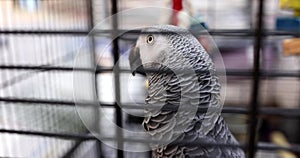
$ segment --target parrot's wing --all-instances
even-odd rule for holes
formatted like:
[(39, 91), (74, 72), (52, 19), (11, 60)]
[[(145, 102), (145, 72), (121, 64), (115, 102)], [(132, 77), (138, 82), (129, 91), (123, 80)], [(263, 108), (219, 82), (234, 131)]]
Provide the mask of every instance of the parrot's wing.
[[(220, 146), (214, 146), (214, 144), (226, 144), (233, 145), (238, 143), (233, 136), (226, 125), (222, 116), (219, 116), (215, 123), (215, 127), (210, 130), (207, 135), (200, 135), (198, 130), (201, 123), (201, 119), (193, 121), (194, 126), (190, 126), (193, 128), (189, 128), (183, 133), (172, 143), (166, 146), (159, 147), (153, 151), (153, 156), (157, 158), (162, 157), (183, 157), (183, 155), (190, 157), (205, 157), (220, 158), (218, 157), (227, 158), (241, 158), (245, 157), (244, 153), (241, 149), (237, 148), (228, 147)], [(148, 127), (150, 134), (151, 130), (156, 131), (154, 130), (163, 127), (162, 132), (158, 133), (151, 133), (155, 135), (159, 135), (162, 139), (173, 134), (173, 130), (174, 123), (169, 122), (171, 121), (170, 117), (175, 115), (175, 112), (165, 111), (159, 115), (146, 119), (150, 122), (144, 124), (146, 131)], [(200, 145), (188, 145), (183, 143), (185, 142), (192, 142)], [(178, 120), (175, 124), (182, 122)], [(210, 143), (212, 145), (206, 145)], [(163, 126), (169, 124), (165, 127)]]
[[(213, 137), (216, 142), (220, 144), (234, 145), (238, 145), (239, 144), (228, 128), (227, 124), (225, 122), (224, 118), (220, 115), (215, 123), (215, 125), (213, 129), (208, 132), (210, 133), (206, 134), (210, 137)], [(220, 147), (222, 154), (221, 158), (222, 157), (227, 157), (240, 158), (244, 158), (245, 156), (243, 150), (237, 147), (227, 147), (223, 146), (225, 147)]]
[[(172, 143), (166, 146), (155, 149), (153, 153), (153, 157), (157, 158), (164, 157), (181, 157), (179, 158), (186, 157), (202, 157), (206, 158), (207, 157), (216, 158), (223, 157), (222, 155), (222, 151), (220, 147), (207, 146), (204, 144), (216, 144), (216, 141), (211, 137), (206, 136), (200, 137), (197, 134), (189, 132), (191, 133), (185, 133), (180, 136), (176, 142), (178, 141), (191, 142), (199, 142), (199, 145), (187, 145), (183, 143), (183, 144)], [(203, 145), (200, 144), (202, 143)]]
[(185, 147), (181, 147), (174, 143), (174, 145), (170, 144), (166, 149), (166, 152), (170, 148), (175, 148), (179, 151), (183, 152), (183, 154), (189, 157), (200, 157), (223, 158), (243, 158), (245, 157), (244, 153), (242, 149), (235, 147), (217, 146), (214, 144), (219, 144), (238, 145), (238, 143), (234, 137), (229, 130), (221, 114), (217, 119), (213, 128), (209, 131), (207, 135), (199, 134), (199, 127), (202, 123), (202, 119), (199, 119), (192, 123), (194, 124), (193, 128), (188, 129), (178, 138), (176, 142), (178, 141), (185, 142), (192, 142), (200, 145), (181, 145)]
[[(177, 139), (172, 143), (166, 146), (162, 146), (155, 149), (153, 153), (153, 157), (157, 158), (162, 157), (182, 157), (186, 156), (195, 157), (207, 157), (209, 154), (209, 157), (221, 157), (222, 153), (220, 147), (204, 146), (207, 144), (217, 144), (216, 140), (212, 136), (208, 135), (202, 135), (201, 137), (197, 131), (198, 129), (197, 124), (200, 124), (202, 120), (193, 120), (192, 126), (187, 128), (183, 133), (179, 135)], [(184, 117), (179, 117), (182, 119), (174, 119), (176, 112), (164, 110), (160, 111), (158, 115), (148, 117), (144, 120), (143, 125), (145, 129), (148, 133), (158, 139), (167, 140), (172, 137), (176, 136), (176, 132), (175, 127), (180, 125), (187, 121)], [(182, 142), (200, 142), (197, 146), (193, 145), (179, 144)], [(219, 131), (215, 131), (211, 133), (215, 133)], [(204, 145), (201, 145), (202, 142)]]
[(219, 147), (208, 146), (204, 144), (216, 144), (217, 142), (211, 137), (204, 135), (201, 136), (196, 133), (190, 132), (188, 133), (184, 133), (182, 139), (183, 137), (184, 142), (192, 142), (199, 143), (199, 145), (194, 145), (188, 146), (190, 145), (185, 145), (184, 150), (185, 155), (189, 157), (209, 157), (216, 158), (221, 157), (222, 153), (221, 148)]

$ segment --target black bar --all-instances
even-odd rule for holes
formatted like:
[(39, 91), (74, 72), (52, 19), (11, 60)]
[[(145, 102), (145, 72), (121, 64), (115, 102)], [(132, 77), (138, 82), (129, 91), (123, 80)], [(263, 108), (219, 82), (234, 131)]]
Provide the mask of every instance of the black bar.
[[(230, 29), (226, 30), (212, 29), (207, 31), (209, 32), (208, 33), (213, 36), (238, 36), (245, 37), (250, 36), (248, 37), (255, 36), (256, 36), (256, 30), (234, 30)], [(263, 30), (261, 36), (265, 37), (268, 36), (293, 36), (298, 37), (300, 36), (300, 32), (293, 31), (289, 31), (271, 30)]]
[(76, 35), (83, 36), (87, 35), (90, 31), (86, 30), (2, 30), (4, 29), (0, 30), (0, 34), (41, 34), (50, 35), (54, 34), (63, 35), (63, 34), (68, 35)]
[(297, 74), (297, 71), (292, 72), (284, 71), (285, 72), (280, 71), (276, 70), (278, 71), (260, 71), (260, 76), (263, 77), (295, 77), (300, 78), (300, 73), (298, 72)]
[(263, 0), (259, 0), (258, 11), (258, 17), (256, 25), (255, 35), (254, 52), (253, 76), (253, 84), (251, 98), (251, 106), (249, 106), (250, 115), (249, 117), (249, 121), (250, 125), (248, 127), (248, 150), (247, 152), (248, 158), (254, 158), (256, 153), (257, 147), (256, 137), (257, 129), (258, 118), (257, 118), (259, 110), (259, 103), (258, 99), (259, 95), (260, 69), (260, 53), (263, 35), (263, 16), (264, 16), (263, 12), (264, 6), (264, 2)]
[[(63, 106), (71, 106), (71, 107), (75, 106), (75, 104), (75, 102), (69, 101), (49, 100), (38, 99), (32, 98), (23, 99), (17, 98), (10, 98), (0, 97), (0, 102), (16, 103), (20, 103), (25, 104), (23, 103), (32, 104), (44, 104), (52, 106), (52, 105)], [(286, 117), (296, 117), (296, 118), (300, 116), (300, 109), (296, 109), (278, 108), (264, 107), (259, 109), (259, 114), (262, 115), (272, 115)], [(241, 114), (249, 114), (250, 112), (244, 105), (240, 106), (225, 105), (222, 109), (222, 113)], [(129, 109), (138, 109), (143, 110), (144, 107), (143, 107), (139, 105), (121, 104), (122, 108)], [(79, 101), (76, 105), (83, 106), (92, 107), (98, 105), (97, 103), (89, 102), (85, 102), (79, 103)], [(114, 104), (102, 103), (99, 104), (103, 107), (114, 107)], [(168, 107), (168, 110), (177, 110), (176, 107)], [(199, 108), (198, 112), (205, 110), (205, 108)]]
[[(92, 67), (94, 70), (97, 69), (96, 56), (95, 40), (94, 36), (90, 36), (88, 40), (89, 40), (90, 45), (91, 49), (90, 50), (92, 54), (91, 59)], [(89, 30), (93, 30), (95, 25), (94, 22), (93, 4), (93, 0), (88, 0), (87, 3), (87, 9), (89, 17)], [(96, 130), (99, 134), (100, 132), (99, 124), (100, 118), (98, 105), (94, 105), (94, 118), (95, 118), (93, 123), (96, 128)], [(92, 83), (94, 83), (95, 84), (91, 87), (95, 87), (95, 93), (93, 97), (93, 101), (96, 102), (98, 102), (98, 90), (97, 75), (95, 70), (92, 74), (93, 74), (92, 79)], [(102, 142), (98, 139), (96, 139), (96, 157), (104, 157), (100, 154), (102, 154)]]
[[(48, 71), (83, 71), (92, 72), (96, 71), (97, 74), (105, 72), (113, 72), (113, 68), (111, 68), (97, 67), (97, 69), (85, 68), (77, 68), (58, 66), (54, 66), (42, 65), (38, 66), (24, 65), (0, 65), (0, 69), (7, 70), (27, 70)], [(275, 70), (261, 70), (259, 76), (262, 77), (300, 77), (300, 75), (299, 71), (289, 71), (283, 70), (285, 71)], [(249, 77), (253, 75), (252, 71), (247, 69), (239, 69), (241, 70), (235, 69), (227, 69), (226, 71), (226, 75), (229, 76), (236, 76)], [(119, 72), (130, 73), (132, 72), (128, 69), (119, 69)], [(144, 70), (147, 72), (164, 72), (153, 69), (146, 70), (148, 69)], [(225, 73), (220, 72), (217, 70), (216, 74), (221, 75)]]
[[(95, 137), (91, 135), (81, 134), (59, 133), (42, 132), (38, 131), (24, 131), (16, 130), (4, 129), (0, 129), (0, 133), (18, 134), (23, 135), (40, 136), (56, 138), (63, 139), (69, 139), (74, 140), (72, 139), (85, 140), (92, 140), (96, 139)], [(300, 153), (300, 146), (295, 144), (291, 147), (284, 147), (269, 143), (262, 142), (258, 142), (257, 149), (264, 150), (272, 151), (277, 150), (285, 150)], [(179, 143), (190, 146), (196, 146), (200, 145), (211, 146), (216, 146), (226, 148), (243, 148), (247, 146), (243, 145), (239, 145), (225, 144), (213, 143), (199, 142), (193, 141), (195, 142), (189, 142), (183, 141), (181, 142), (177, 142)], [(148, 143), (153, 142), (155, 143), (156, 141), (147, 140), (143, 139), (131, 138), (124, 138), (124, 141), (140, 143)], [(114, 138), (103, 138), (103, 140), (108, 140), (112, 141), (116, 139)]]
[[(122, 33), (129, 34), (139, 34), (142, 32), (139, 30), (99, 30), (95, 29), (96, 30), (45, 30), (0, 30), (0, 34), (43, 34), (50, 35), (48, 34), (63, 35), (79, 35), (81, 36), (91, 34), (89, 35), (110, 34), (113, 32), (117, 31), (118, 34)], [(255, 30), (247, 29), (248, 30), (242, 29), (210, 29), (206, 31), (211, 35), (216, 36), (228, 36), (247, 37), (255, 36)], [(263, 30), (262, 36), (293, 36), (298, 37), (300, 36), (300, 32), (294, 31), (290, 31), (270, 30)], [(206, 32), (192, 32), (197, 35), (206, 34)], [(148, 32), (143, 32), (146, 33), (150, 33)], [(169, 32), (164, 32), (167, 33), (171, 33)]]
[[(32, 98), (18, 98), (4, 97), (0, 97), (0, 102), (5, 102), (16, 103), (20, 103), (37, 104), (43, 104), (58, 105), (71, 106), (75, 106), (75, 102), (71, 101), (67, 101), (53, 100), (38, 99)], [(92, 104), (86, 103), (82, 103), (88, 105), (94, 105)]]
[(122, 121), (122, 112), (121, 107), (117, 104), (121, 102), (120, 89), (120, 78), (119, 69), (120, 69), (118, 61), (119, 59), (119, 50), (118, 39), (119, 41), (118, 32), (118, 1), (116, 0), (111, 0), (111, 4), (112, 8), (111, 9), (111, 13), (113, 17), (112, 26), (112, 31), (111, 35), (113, 42), (113, 54), (115, 71), (114, 72), (115, 101), (114, 105), (116, 114), (116, 123), (119, 128), (116, 128), (117, 142), (117, 148), (118, 146), (117, 152), (117, 156), (118, 158), (122, 158), (124, 157), (123, 146), (124, 146), (123, 141), (123, 134), (121, 130), (123, 126)]
[(42, 136), (47, 137), (51, 137), (63, 139), (71, 139), (86, 140), (90, 140), (97, 139), (94, 136), (85, 134), (81, 134), (61, 133), (41, 132), (43, 131), (26, 131), (20, 130), (4, 129), (0, 129), (0, 133), (9, 133), (14, 134), (29, 135)]
[(280, 150), (284, 150), (292, 152), (300, 153), (300, 146), (298, 145), (294, 145), (290, 147), (286, 147), (280, 146), (274, 144), (263, 142), (258, 142), (257, 145), (257, 149), (262, 150), (272, 151), (273, 149), (273, 151)]
[[(88, 39), (90, 48), (91, 56), (91, 64), (92, 62), (91, 68), (76, 68), (64, 67), (64, 69), (60, 69), (60, 70), (65, 71), (85, 71), (90, 72), (94, 74), (91, 83), (93, 83), (95, 88), (94, 102), (97, 102), (98, 98), (97, 99), (98, 94), (97, 85), (97, 77), (95, 69), (93, 68), (96, 64), (95, 59), (96, 59), (95, 54), (95, 46), (94, 44), (95, 42), (93, 37), (92, 36), (90, 40), (89, 36)], [(92, 0), (87, 0), (89, 1), (86, 1), (87, 10), (88, 20), (88, 24), (89, 30), (92, 30), (94, 26), (93, 15), (93, 9)], [(75, 146), (71, 147), (69, 151), (62, 157), (67, 158), (68, 158), (72, 156), (77, 149), (82, 143), (85, 140), (77, 140), (74, 145)], [(99, 116), (98, 105), (96, 104), (94, 105), (95, 109), (93, 110), (94, 114), (94, 124), (96, 128), (96, 129), (99, 133), (99, 125), (97, 124), (99, 120)], [(101, 154), (101, 141), (97, 139), (95, 140), (96, 150), (96, 157), (102, 157)], [(85, 132), (89, 133), (88, 129), (86, 129), (87, 131)], [(58, 67), (56, 68), (60, 68), (62, 67)]]
[(0, 65), (0, 69), (15, 70), (13, 69), (20, 70), (31, 70), (48, 71), (95, 71), (94, 69), (88, 68), (77, 68), (69, 67), (59, 66), (43, 65), (38, 66), (30, 65)]

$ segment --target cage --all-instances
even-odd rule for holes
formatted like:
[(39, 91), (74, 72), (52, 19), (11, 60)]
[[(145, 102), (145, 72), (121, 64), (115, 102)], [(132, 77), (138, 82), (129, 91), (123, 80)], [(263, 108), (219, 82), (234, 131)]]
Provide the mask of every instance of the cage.
[[(93, 134), (78, 114), (78, 107), (89, 111), (86, 116), (93, 129), (103, 134), (105, 139), (114, 143), (116, 137), (124, 139), (118, 145), (125, 146), (138, 144), (147, 140), (140, 139), (133, 136), (129, 136), (119, 132), (104, 121), (100, 112), (98, 102), (111, 121), (121, 128), (133, 129), (141, 125), (141, 118), (128, 115), (127, 112), (134, 113), (139, 113), (141, 108), (133, 105), (144, 102), (146, 93), (145, 86), (145, 79), (139, 75), (132, 83), (127, 80), (131, 73), (122, 62), (117, 64), (118, 74), (113, 71), (115, 65), (126, 53), (139, 31), (126, 31), (156, 21), (161, 16), (163, 21), (170, 18), (161, 13), (154, 11), (152, 7), (171, 7), (170, 1), (110, 0), (0, 0), (0, 11), (0, 72), (1, 76), (0, 85), (0, 157), (144, 157), (151, 157), (151, 152), (134, 152), (115, 149), (104, 143)], [(226, 69), (227, 83), (226, 97), (222, 113), (228, 123), (231, 130), (238, 139), (241, 145), (236, 147), (242, 148), (249, 157), (298, 157), (300, 152), (299, 139), (300, 68), (299, 55), (283, 55), (282, 41), (299, 37), (299, 27), (294, 30), (280, 30), (276, 28), (278, 17), (292, 16), (292, 12), (278, 9), (278, 0), (229, 0), (225, 1), (215, 0), (186, 0), (191, 4), (186, 11), (199, 20), (213, 38), (222, 55)], [(82, 45), (87, 45), (89, 54), (84, 58), (87, 62), (74, 68), (74, 62)], [(143, 10), (143, 17), (138, 10), (121, 19), (116, 16), (111, 21), (102, 23), (109, 17), (125, 10), (132, 10), (143, 7), (149, 7)], [(84, 76), (76, 91), (87, 100), (77, 102), (74, 98), (74, 75)], [(122, 36), (112, 40), (111, 37), (120, 32), (127, 32), (126, 36)], [(100, 49), (110, 44), (105, 53), (99, 59)], [(103, 24), (103, 29), (92, 29), (99, 23)], [(231, 147), (225, 144), (212, 144), (217, 146), (226, 147)], [(202, 142), (190, 142), (190, 145), (198, 145)], [(135, 103), (130, 102), (133, 95)], [(192, 29), (196, 25), (190, 24)]]

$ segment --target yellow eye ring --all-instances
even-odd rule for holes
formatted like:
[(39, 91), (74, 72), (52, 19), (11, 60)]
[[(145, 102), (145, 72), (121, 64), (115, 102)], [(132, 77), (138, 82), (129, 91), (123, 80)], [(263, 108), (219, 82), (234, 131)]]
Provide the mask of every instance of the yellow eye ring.
[(145, 41), (149, 44), (150, 44), (154, 42), (154, 38), (153, 35), (148, 35), (147, 37), (147, 41)]

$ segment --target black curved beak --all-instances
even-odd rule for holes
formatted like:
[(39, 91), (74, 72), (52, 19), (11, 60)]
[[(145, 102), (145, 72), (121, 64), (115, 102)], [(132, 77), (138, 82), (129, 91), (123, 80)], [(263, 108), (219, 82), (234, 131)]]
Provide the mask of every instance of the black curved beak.
[(140, 56), (139, 48), (134, 45), (134, 47), (133, 45), (130, 51), (129, 58), (130, 67), (133, 77), (137, 73), (141, 74), (145, 76), (146, 75), (144, 70)]

